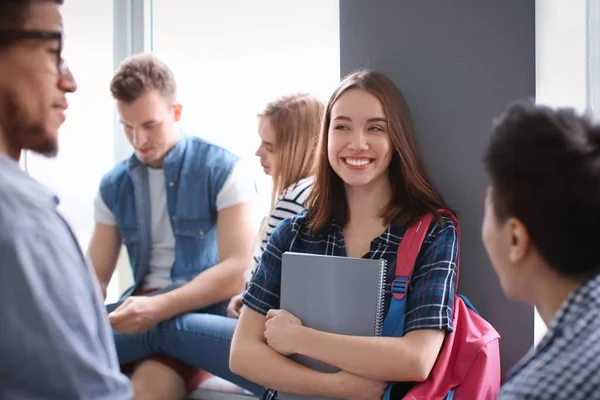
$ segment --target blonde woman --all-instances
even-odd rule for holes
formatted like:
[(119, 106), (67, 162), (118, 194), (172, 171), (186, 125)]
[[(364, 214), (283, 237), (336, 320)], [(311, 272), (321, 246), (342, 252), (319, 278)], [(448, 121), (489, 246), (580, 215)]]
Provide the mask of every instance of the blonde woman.
[[(273, 181), (270, 217), (264, 219), (259, 236), (261, 241), (257, 249), (252, 267), (248, 271), (248, 281), (251, 276), (274, 230), (281, 221), (298, 213), (303, 210), (314, 180), (311, 172), (313, 161), (313, 151), (319, 127), (320, 117), (325, 105), (309, 94), (294, 94), (281, 97), (267, 105), (264, 111), (258, 115), (258, 133), (262, 142), (255, 154), (259, 158), (265, 174), (271, 176)], [(241, 293), (232, 298), (227, 311), (229, 317), (238, 318), (241, 305)]]
[[(311, 95), (302, 93), (282, 97), (268, 104), (258, 116), (258, 131), (261, 143), (256, 153), (266, 174), (272, 177), (273, 184), (270, 216), (264, 220), (260, 233), (255, 260), (256, 264), (273, 231), (281, 221), (302, 211), (313, 184), (312, 172), (313, 154), (324, 104)], [(241, 295), (233, 297), (226, 312), (230, 316), (202, 313), (189, 313), (160, 323), (157, 330), (148, 331), (145, 340), (132, 341), (129, 353), (137, 357), (126, 362), (134, 362), (154, 354), (163, 355), (177, 360), (186, 365), (179, 366), (177, 375), (171, 374), (157, 381), (161, 386), (180, 387), (171, 398), (181, 398), (182, 393), (194, 391), (204, 375), (198, 370), (203, 370), (232, 382), (254, 393), (259, 393), (264, 389), (258, 385), (231, 373), (229, 366), (229, 353), (231, 341), (239, 313), (239, 299)], [(247, 272), (249, 278), (254, 267)], [(177, 382), (165, 382), (176, 378)], [(160, 341), (154, 336), (160, 335)]]

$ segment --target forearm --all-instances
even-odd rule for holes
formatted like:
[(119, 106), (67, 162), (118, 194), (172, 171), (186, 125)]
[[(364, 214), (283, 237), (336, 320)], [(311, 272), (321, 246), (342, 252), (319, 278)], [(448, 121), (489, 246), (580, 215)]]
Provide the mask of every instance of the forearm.
[(120, 236), (116, 226), (96, 223), (92, 238), (88, 247), (86, 259), (94, 271), (101, 289), (104, 299), (106, 298), (107, 288), (116, 267), (119, 254), (121, 247)]
[(243, 270), (240, 266), (248, 265), (249, 261), (246, 257), (237, 257), (228, 259), (202, 272), (191, 281), (178, 289), (157, 296), (157, 301), (161, 301), (162, 319), (167, 319), (177, 315), (196, 310), (202, 309), (229, 299), (243, 290), (244, 286)]
[(106, 283), (99, 281), (99, 285), (100, 287), (103, 300), (106, 300), (107, 294), (108, 283), (104, 284)]
[(321, 361), (353, 374), (374, 380), (404, 382), (421, 381), (427, 377), (429, 372), (418, 343), (414, 343), (408, 338), (347, 336), (328, 333), (302, 327), (299, 333), (298, 346), (298, 353)]
[(283, 392), (313, 396), (322, 396), (342, 399), (346, 395), (341, 391), (345, 388), (339, 383), (337, 374), (321, 373), (304, 366), (276, 352), (264, 343), (245, 343), (236, 345), (235, 341), (231, 351), (230, 366), (232, 372), (265, 387)]
[[(110, 281), (110, 277), (106, 278), (103, 275), (105, 274), (99, 274), (97, 270), (93, 269), (92, 270), (93, 276), (95, 277), (102, 294), (103, 298), (103, 300), (106, 300), (108, 286)], [(88, 254), (88, 260), (93, 260), (92, 259)], [(94, 261), (89, 261), (92, 262), (92, 266), (93, 266), (93, 262)]]

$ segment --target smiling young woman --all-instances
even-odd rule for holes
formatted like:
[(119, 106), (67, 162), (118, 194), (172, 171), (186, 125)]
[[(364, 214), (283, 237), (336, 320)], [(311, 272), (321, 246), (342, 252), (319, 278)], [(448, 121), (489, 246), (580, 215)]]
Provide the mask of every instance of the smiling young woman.
[[(426, 379), (435, 363), (446, 333), (453, 330), (452, 319), (458, 244), (457, 228), (451, 220), (439, 216), (437, 209), (448, 208), (427, 179), (418, 153), (409, 110), (400, 91), (387, 77), (374, 71), (362, 70), (345, 77), (328, 102), (323, 119), (316, 153), (315, 184), (308, 201), (307, 210), (282, 222), (272, 234), (251, 282), (242, 299), (244, 307), (233, 339), (230, 362), (232, 371), (270, 389), (264, 399), (277, 398), (277, 391), (306, 395), (362, 399), (380, 398), (388, 382), (400, 382), (392, 393), (394, 397), (402, 395), (414, 382)], [(437, 214), (437, 221), (429, 227), (427, 237), (418, 258), (408, 294), (404, 337), (360, 337), (332, 334), (304, 327), (299, 319), (279, 307), (282, 255), (286, 251), (385, 260), (393, 266), (406, 227), (425, 213)], [(325, 374), (310, 369), (287, 358), (287, 354), (301, 354), (340, 368), (341, 373)], [(390, 285), (386, 287), (386, 314), (391, 298)], [(387, 277), (388, 285), (394, 279), (394, 270), (390, 268)]]

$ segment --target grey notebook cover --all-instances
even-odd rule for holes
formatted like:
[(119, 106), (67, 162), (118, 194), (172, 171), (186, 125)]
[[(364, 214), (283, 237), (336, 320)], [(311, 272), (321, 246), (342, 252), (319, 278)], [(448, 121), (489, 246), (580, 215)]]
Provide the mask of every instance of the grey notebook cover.
[[(379, 336), (383, 327), (384, 297), (386, 270), (386, 260), (377, 260), (285, 252), (283, 256), (280, 301), (280, 307), (299, 317), (303, 325), (325, 332), (357, 336)], [(292, 359), (315, 370), (331, 373), (339, 371), (337, 368), (301, 355), (292, 355)], [(321, 399), (318, 397), (297, 395), (279, 392), (278, 397), (283, 400)]]

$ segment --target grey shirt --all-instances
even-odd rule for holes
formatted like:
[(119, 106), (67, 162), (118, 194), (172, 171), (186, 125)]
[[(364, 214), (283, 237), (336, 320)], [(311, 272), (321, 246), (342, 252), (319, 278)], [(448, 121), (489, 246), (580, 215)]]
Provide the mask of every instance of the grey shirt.
[(101, 298), (99, 288), (69, 227), (57, 210), (58, 199), (48, 190), (24, 172), (14, 160), (0, 153), (0, 399), (131, 399), (133, 394), (129, 381), (119, 370), (112, 334)]

